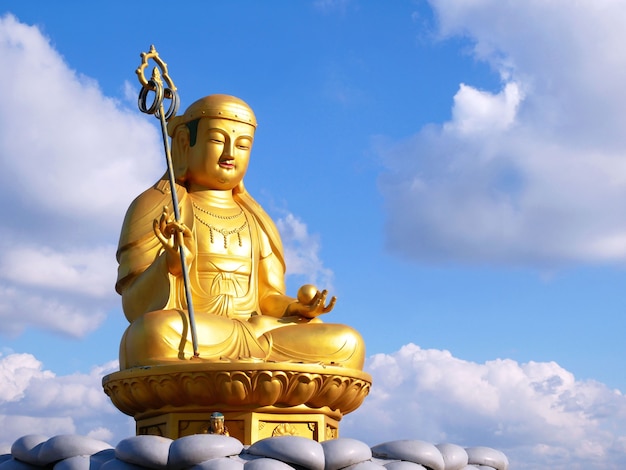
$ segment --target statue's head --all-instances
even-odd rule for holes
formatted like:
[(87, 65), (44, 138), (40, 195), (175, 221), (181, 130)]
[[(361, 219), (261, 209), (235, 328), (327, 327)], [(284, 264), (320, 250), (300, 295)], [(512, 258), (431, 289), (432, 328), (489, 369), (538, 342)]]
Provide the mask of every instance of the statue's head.
[(172, 157), (177, 181), (183, 185), (208, 189), (234, 189), (240, 185), (247, 168), (256, 126), (256, 119), (252, 110), (244, 101), (229, 95), (210, 95), (195, 102), (181, 115), (171, 119), (168, 125), (168, 132), (172, 139)]

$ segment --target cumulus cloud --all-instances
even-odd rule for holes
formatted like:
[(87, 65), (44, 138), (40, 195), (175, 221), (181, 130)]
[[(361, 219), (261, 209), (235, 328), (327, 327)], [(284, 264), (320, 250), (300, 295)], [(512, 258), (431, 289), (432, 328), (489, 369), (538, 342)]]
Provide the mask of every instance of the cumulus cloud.
[(625, 119), (622, 102), (626, 101), (626, 57), (617, 53), (626, 39), (622, 20), (626, 14), (626, 5), (616, 0), (572, 4), (564, 0), (549, 2), (515, 2), (492, 0), (476, 2), (430, 1), (436, 15), (440, 40), (463, 35), (473, 44), (472, 53), (476, 60), (487, 62), (501, 77), (501, 90), (482, 90), (471, 84), (461, 83), (453, 101), (451, 121), (427, 126), (402, 142), (384, 143), (379, 152), (388, 168), (379, 181), (388, 212), (387, 235), (389, 248), (420, 261), (556, 267), (571, 263), (613, 263), (626, 261), (626, 217), (620, 203), (626, 198)]
[(626, 396), (594, 381), (581, 381), (554, 362), (521, 364), (509, 359), (499, 359), (479, 364), (455, 358), (447, 351), (422, 349), (412, 343), (391, 354), (378, 354), (369, 358), (365, 369), (374, 376), (372, 392), (358, 411), (345, 418), (341, 433), (374, 444), (397, 438), (419, 439), (437, 443), (447, 442), (468, 446), (486, 445), (500, 449), (508, 455), (512, 467), (521, 469), (622, 468), (626, 463), (626, 424)]
[(118, 369), (117, 361), (94, 367), (88, 374), (75, 374), (60, 376), (43, 368), (43, 364), (31, 354), (11, 354), (0, 358), (0, 383), (4, 384), (0, 391), (0, 453), (8, 452), (12, 443), (21, 436), (35, 432), (49, 436), (64, 434), (75, 434), (86, 435), (107, 441), (114, 445), (122, 439), (133, 434), (132, 420), (116, 410), (102, 390), (101, 380), (103, 375)]
[(115, 279), (115, 249), (122, 217), (132, 198), (159, 176), (163, 160), (159, 134), (146, 117), (103, 94), (95, 81), (72, 70), (37, 27), (22, 24), (14, 16), (6, 15), (0, 18), (0, 86), (3, 91), (3, 105), (0, 109), (0, 196), (4, 202), (4, 223), (0, 230), (0, 318), (0, 332), (17, 334), (31, 325), (80, 337), (96, 328), (105, 319), (105, 312), (119, 302), (113, 291)]
[(106, 312), (101, 306), (93, 304), (93, 298), (57, 292), (53, 293), (44, 292), (38, 293), (33, 289), (10, 287), (0, 284), (0, 318), (6, 319), (0, 323), (0, 332), (13, 337), (18, 336), (28, 327), (34, 325), (41, 328), (77, 338), (81, 337), (97, 329), (106, 316)]
[(113, 245), (91, 249), (84, 247), (76, 249), (70, 249), (63, 252), (46, 247), (20, 246), (18, 241), (0, 262), (0, 275), (10, 282), (31, 287), (38, 287), (70, 292), (74, 292), (95, 297), (104, 297), (109, 293), (111, 276), (103, 273), (113, 273), (115, 269), (115, 260), (112, 254), (116, 251)]
[(494, 94), (478, 90), (461, 83), (458, 93), (454, 96), (453, 120), (443, 126), (447, 131), (467, 136), (473, 136), (506, 130), (514, 123), (518, 106), (522, 99), (522, 93), (517, 83), (507, 83), (501, 93)]

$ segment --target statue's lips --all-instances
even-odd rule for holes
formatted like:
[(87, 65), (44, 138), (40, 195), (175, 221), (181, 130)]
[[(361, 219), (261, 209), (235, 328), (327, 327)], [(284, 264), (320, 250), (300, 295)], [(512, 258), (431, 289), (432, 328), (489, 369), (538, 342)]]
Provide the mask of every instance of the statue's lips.
[(234, 159), (226, 159), (218, 161), (218, 165), (222, 168), (228, 169), (232, 169), (235, 167), (234, 163)]

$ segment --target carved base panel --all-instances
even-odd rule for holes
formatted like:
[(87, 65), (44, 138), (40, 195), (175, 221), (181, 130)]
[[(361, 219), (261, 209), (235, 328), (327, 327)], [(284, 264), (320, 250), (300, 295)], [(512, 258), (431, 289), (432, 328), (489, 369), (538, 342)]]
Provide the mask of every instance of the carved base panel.
[[(225, 424), (230, 436), (236, 438), (247, 445), (268, 437), (288, 435), (304, 437), (320, 442), (339, 437), (338, 421), (323, 414), (310, 413), (306, 414), (297, 414), (245, 412), (241, 413), (231, 412), (224, 412)], [(143, 419), (137, 420), (137, 435), (157, 435), (174, 439), (194, 434), (208, 433), (211, 412), (201, 413), (170, 413)]]

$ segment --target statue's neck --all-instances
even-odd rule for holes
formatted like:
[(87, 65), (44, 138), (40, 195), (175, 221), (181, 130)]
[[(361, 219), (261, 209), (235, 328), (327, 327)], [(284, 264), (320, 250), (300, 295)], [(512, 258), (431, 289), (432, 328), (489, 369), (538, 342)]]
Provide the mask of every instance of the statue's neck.
[(231, 190), (212, 190), (207, 189), (203, 190), (189, 191), (193, 200), (199, 205), (225, 209), (239, 207), (233, 197), (233, 194)]

